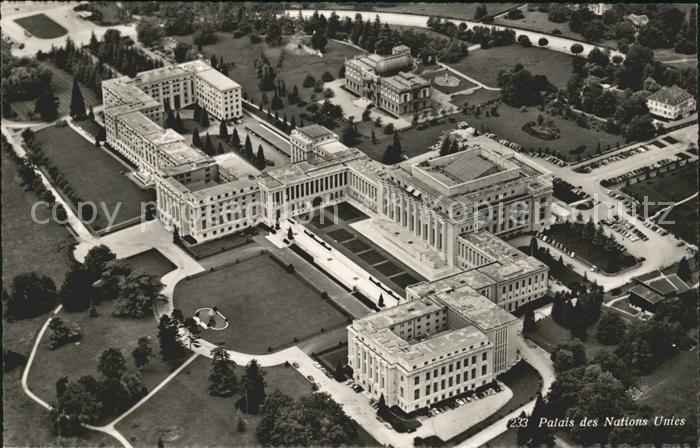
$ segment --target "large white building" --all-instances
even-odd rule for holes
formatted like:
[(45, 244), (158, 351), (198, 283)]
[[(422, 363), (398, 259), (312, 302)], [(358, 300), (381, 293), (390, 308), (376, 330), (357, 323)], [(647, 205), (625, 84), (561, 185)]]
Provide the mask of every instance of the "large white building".
[[(369, 215), (384, 239), (380, 244), (392, 252), (430, 266), (440, 275), (407, 288), (407, 303), (360, 319), (349, 326), (349, 363), (357, 380), (374, 396), (384, 395), (388, 403), (409, 412), (486, 384), (516, 361), (515, 341), (522, 322), (509, 313), (543, 295), (547, 289), (547, 266), (509, 246), (499, 237), (541, 229), (549, 221), (552, 195), (551, 174), (534, 163), (484, 137), (467, 136), (459, 153), (391, 167), (379, 164), (357, 149), (343, 145), (336, 134), (317, 124), (294, 130), (290, 135), (291, 165), (240, 178), (185, 141), (182, 136), (157, 124), (162, 117), (165, 103), (174, 108), (195, 100), (209, 109), (238, 116), (240, 109), (227, 109), (226, 93), (207, 97), (208, 80), (219, 78), (199, 63), (195, 67), (184, 65), (140, 74), (135, 79), (119, 78), (103, 82), (107, 143), (137, 167), (137, 177), (156, 186), (158, 217), (164, 225), (192, 244), (219, 238), (263, 222), (272, 227), (287, 219), (345, 202), (354, 203)], [(233, 103), (241, 103), (237, 92)]]
[(696, 100), (689, 92), (675, 85), (671, 87), (665, 87), (651, 95), (647, 99), (647, 107), (652, 115), (663, 118), (672, 120), (687, 117), (696, 110)]
[(408, 302), (354, 321), (348, 328), (348, 362), (353, 371), (354, 380), (363, 386), (372, 397), (378, 398), (383, 395), (388, 406), (397, 406), (405, 412), (411, 412), (490, 383), (499, 374), (504, 372), (517, 361), (516, 337), (522, 328), (522, 321), (495, 304), (479, 291), (487, 288), (478, 272), (469, 272), (431, 284), (422, 284), (407, 288)]

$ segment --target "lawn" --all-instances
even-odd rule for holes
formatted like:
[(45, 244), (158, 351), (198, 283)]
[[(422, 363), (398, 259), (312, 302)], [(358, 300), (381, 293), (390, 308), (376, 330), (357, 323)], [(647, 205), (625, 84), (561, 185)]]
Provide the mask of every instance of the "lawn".
[[(571, 332), (554, 321), (551, 317), (538, 320), (534, 332), (527, 335), (529, 339), (550, 353), (554, 353), (557, 345), (566, 343), (572, 340)], [(595, 336), (598, 329), (598, 323), (588, 327), (588, 338), (582, 342), (585, 348), (588, 359), (593, 359), (598, 352), (602, 350), (613, 352), (617, 346), (613, 345), (602, 345)]]
[(53, 39), (65, 35), (68, 31), (63, 27), (44, 14), (41, 13), (14, 20), (18, 24), (28, 32), (39, 39)]
[[(246, 430), (241, 433), (236, 431), (236, 424), (238, 412), (234, 406), (235, 399), (214, 397), (208, 394), (208, 376), (211, 366), (211, 360), (200, 356), (175, 377), (172, 381), (143, 405), (117, 425), (117, 429), (135, 446), (147, 446), (154, 445), (160, 437), (166, 446), (174, 447), (215, 446), (252, 446), (259, 445), (255, 436), (255, 430), (260, 419), (257, 415), (240, 414), (246, 422)], [(266, 390), (268, 394), (276, 389), (296, 399), (311, 393), (311, 384), (293, 368), (280, 366), (265, 369)], [(236, 367), (235, 371), (240, 383), (243, 367)]]
[[(302, 99), (309, 103), (313, 90), (302, 85), (306, 75), (313, 75), (318, 81), (326, 70), (335, 78), (346, 59), (361, 52), (353, 47), (329, 40), (323, 58), (300, 51), (295, 44), (289, 41), (299, 42), (299, 40), (290, 36), (285, 36), (282, 45), (273, 48), (264, 42), (251, 44), (249, 37), (233, 38), (232, 33), (218, 33), (219, 38), (217, 42), (203, 47), (202, 54), (208, 57), (214, 55), (219, 59), (223, 57), (225, 63), (235, 63), (234, 67), (229, 70), (229, 76), (242, 86), (242, 91), (247, 94), (249, 99), (254, 100), (257, 105), (263, 96), (258, 87), (255, 64), (259, 56), (264, 53), (280, 79), (286, 83), (288, 93), (297, 85)], [(286, 113), (289, 119), (296, 115), (296, 124), (300, 124), (300, 113), (304, 112), (307, 105), (302, 108), (295, 105), (290, 106), (283, 97), (285, 108), (278, 110), (280, 118)], [(175, 39), (192, 44), (193, 36), (182, 36)], [(271, 100), (275, 92), (269, 91), (265, 95)], [(283, 50), (282, 67), (277, 67)], [(305, 37), (300, 40), (308, 43), (310, 37)], [(323, 94), (316, 93), (319, 100)]]
[[(16, 275), (33, 271), (51, 278), (59, 287), (70, 265), (70, 249), (74, 239), (65, 227), (52, 221), (42, 224), (34, 221), (31, 214), (32, 206), (39, 201), (34, 192), (27, 192), (21, 187), (15, 163), (6, 155), (4, 147), (2, 153), (2, 272), (3, 283), (7, 286)], [(43, 220), (51, 217), (49, 209), (40, 206), (37, 210), (37, 218)]]
[[(421, 77), (431, 81), (432, 87), (446, 94), (450, 94), (474, 87), (477, 86), (476, 85), (464, 78), (460, 77), (445, 69), (440, 70), (426, 70), (420, 73)], [(439, 80), (445, 77), (446, 73), (448, 77), (457, 79), (458, 83), (455, 87), (450, 85), (446, 86), (438, 85)]]
[(342, 366), (347, 365), (348, 361), (348, 348), (346, 344), (345, 346), (326, 352), (317, 356), (319, 360), (324, 366), (332, 371), (334, 370), (339, 363)]
[[(103, 350), (110, 348), (119, 348), (127, 362), (128, 371), (137, 373), (131, 353), (136, 346), (139, 338), (145, 336), (150, 337), (155, 355), (139, 375), (149, 391), (162, 381), (170, 372), (169, 366), (162, 362), (158, 353), (157, 324), (152, 315), (140, 319), (118, 318), (111, 316), (112, 303), (107, 302), (97, 305), (98, 317), (90, 318), (88, 312), (74, 313), (60, 312), (60, 317), (75, 323), (81, 327), (83, 335), (79, 345), (68, 344), (52, 351), (47, 346), (49, 334), (45, 334), (39, 347), (28, 380), (29, 385), (34, 393), (46, 401), (55, 401), (55, 382), (64, 375), (71, 380), (75, 380), (84, 375), (100, 376), (97, 370), (98, 359)], [(105, 421), (111, 417), (106, 415)]]
[(347, 318), (328, 301), (322, 300), (320, 292), (297, 273), (290, 274), (270, 256), (262, 255), (246, 261), (180, 282), (175, 286), (174, 297), (175, 306), (183, 311), (185, 316), (192, 316), (200, 308), (215, 307), (228, 319), (229, 327), (221, 331), (207, 329), (202, 331), (202, 337), (212, 342), (226, 342), (229, 349), (258, 354), (267, 353), (269, 346), (275, 350), (294, 343), (296, 339), (302, 339), (347, 324)]
[(696, 55), (686, 55), (675, 52), (673, 48), (665, 49), (660, 48), (654, 50), (654, 58), (658, 61), (666, 64), (671, 67), (679, 69), (690, 68), (697, 70), (697, 59)]
[(643, 393), (638, 404), (651, 406), (654, 410), (656, 415), (667, 417), (673, 416), (679, 418), (685, 418), (686, 426), (667, 429), (675, 435), (681, 436), (684, 442), (692, 446), (697, 442), (697, 425), (698, 415), (696, 398), (700, 389), (700, 380), (698, 376), (699, 363), (697, 348), (690, 352), (679, 352), (659, 366), (649, 375), (640, 378), (640, 388)]
[(524, 48), (519, 45), (508, 46), (474, 50), (465, 58), (456, 63), (448, 64), (453, 68), (491, 87), (497, 87), (497, 76), (499, 71), (503, 69), (511, 69), (516, 63), (520, 63), (534, 75), (545, 75), (551, 83), (557, 87), (564, 87), (572, 75), (572, 56), (560, 52), (537, 48), (536, 45), (530, 48)]
[[(68, 115), (69, 111), (72, 91), (73, 79), (72, 75), (59, 68), (49, 61), (40, 61), (39, 65), (46, 68), (52, 72), (52, 78), (51, 85), (55, 95), (59, 99), (58, 116)], [(16, 121), (25, 121), (40, 120), (39, 116), (35, 113), (35, 100), (29, 100), (25, 101), (19, 101), (11, 103), (12, 109), (18, 114)], [(79, 83), (87, 110), (91, 105), (96, 106), (102, 102), (93, 90), (81, 83)]]
[(645, 199), (649, 204), (648, 216), (654, 215), (657, 211), (668, 206), (668, 204), (659, 204), (663, 202), (677, 202), (690, 196), (697, 193), (698, 177), (697, 171), (698, 167), (698, 162), (688, 164), (682, 168), (653, 177), (622, 188), (623, 191), (635, 198), (643, 204)]
[(546, 235), (562, 244), (566, 250), (575, 252), (576, 257), (581, 258), (607, 272), (609, 263), (615, 261), (618, 269), (608, 273), (612, 274), (626, 268), (636, 264), (636, 260), (626, 252), (610, 252), (601, 246), (594, 245), (591, 240), (585, 239), (578, 233), (564, 224), (555, 224), (546, 230)]
[(657, 222), (658, 224), (685, 241), (696, 244), (698, 239), (698, 228), (700, 219), (698, 212), (700, 205), (697, 197), (694, 199), (674, 207), (671, 211), (664, 219), (664, 223)]
[[(402, 151), (404, 156), (411, 158), (429, 151), (430, 146), (440, 142), (444, 134), (457, 128), (457, 125), (448, 119), (442, 119), (434, 126), (427, 125), (427, 128), (423, 129), (416, 127), (403, 131), (399, 133), (399, 139), (402, 144)], [(360, 140), (353, 146), (359, 149), (377, 161), (381, 161), (387, 145), (393, 141), (393, 135), (388, 135), (383, 133), (381, 128), (377, 128), (367, 122), (362, 122), (359, 126), (359, 130), (361, 134)], [(371, 129), (373, 128), (378, 143), (373, 144), (371, 140)]]
[(144, 252), (129, 257), (125, 260), (129, 265), (133, 272), (144, 273), (150, 274), (160, 278), (166, 274), (176, 269), (176, 266), (157, 249), (151, 249)]
[(143, 190), (123, 174), (128, 169), (104, 150), (96, 148), (68, 126), (62, 127), (53, 126), (37, 132), (35, 138), (43, 146), (45, 156), (56, 166), (79, 197), (84, 201), (91, 201), (98, 206), (97, 218), (90, 226), (95, 230), (110, 230), (105, 208), (112, 216), (116, 211), (115, 226), (128, 221), (136, 224), (141, 216), (143, 207), (149, 202), (155, 201), (155, 190)]
[[(557, 23), (549, 21), (547, 12), (523, 10), (524, 19), (510, 20), (505, 16), (494, 19), (496, 24), (515, 27), (523, 29), (542, 32), (550, 35), (554, 29), (560, 30), (563, 37), (584, 41), (582, 34), (571, 31), (567, 22), (563, 23)], [(532, 42), (533, 45), (537, 45), (537, 42)]]

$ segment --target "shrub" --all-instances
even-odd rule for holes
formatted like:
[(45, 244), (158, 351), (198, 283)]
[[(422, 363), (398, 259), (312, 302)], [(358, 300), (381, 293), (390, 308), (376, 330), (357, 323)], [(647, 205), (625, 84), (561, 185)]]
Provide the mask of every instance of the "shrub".
[(330, 72), (326, 71), (322, 74), (321, 80), (322, 79), (323, 82), (330, 82), (334, 80), (333, 76)]
[(387, 135), (393, 134), (394, 130), (394, 125), (391, 123), (387, 123), (383, 128), (383, 133)]
[(314, 77), (310, 75), (307, 75), (303, 82), (303, 87), (307, 88), (312, 87), (315, 85), (316, 81)]
[(576, 43), (572, 45), (570, 51), (574, 54), (579, 54), (583, 52), (584, 48), (580, 43)]
[(557, 35), (562, 35), (562, 31), (558, 29), (553, 29), (555, 30), (552, 30), (551, 34), (554, 35), (559, 36)]
[(543, 37), (538, 40), (538, 45), (542, 47), (547, 46), (549, 42), (546, 38)]

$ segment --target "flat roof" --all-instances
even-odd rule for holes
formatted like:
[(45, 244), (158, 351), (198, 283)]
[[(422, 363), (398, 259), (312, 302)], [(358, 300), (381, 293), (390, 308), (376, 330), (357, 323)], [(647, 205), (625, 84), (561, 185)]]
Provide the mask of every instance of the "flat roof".
[(427, 281), (412, 285), (406, 288), (406, 289), (419, 297), (423, 297), (432, 294), (450, 289), (457, 289), (465, 287), (469, 287), (477, 291), (481, 289), (495, 285), (495, 281), (489, 276), (474, 269), (462, 271), (452, 275), (435, 280), (431, 282)]
[(197, 72), (197, 76), (212, 85), (216, 88), (220, 90), (229, 90), (240, 87), (239, 84), (217, 70), (210, 67), (208, 70), (204, 70)]
[(330, 134), (334, 134), (332, 131), (323, 126), (316, 124), (311, 124), (304, 127), (300, 127), (296, 128), (297, 131), (303, 134), (312, 139), (325, 136)]
[(498, 305), (473, 289), (468, 287), (464, 287), (453, 291), (447, 291), (438, 293), (433, 296), (453, 309), (460, 314), (464, 316), (481, 330), (486, 331), (519, 319), (503, 309)]

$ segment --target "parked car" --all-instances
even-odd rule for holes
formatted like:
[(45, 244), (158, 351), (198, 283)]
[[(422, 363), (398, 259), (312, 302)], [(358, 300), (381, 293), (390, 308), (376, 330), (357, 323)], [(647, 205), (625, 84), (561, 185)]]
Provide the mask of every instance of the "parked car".
[(310, 382), (314, 383), (315, 381), (314, 377), (310, 375), (306, 375), (308, 376), (306, 377)]
[(293, 362), (292, 364), (294, 368), (299, 369), (300, 366), (299, 365), (297, 362)]

